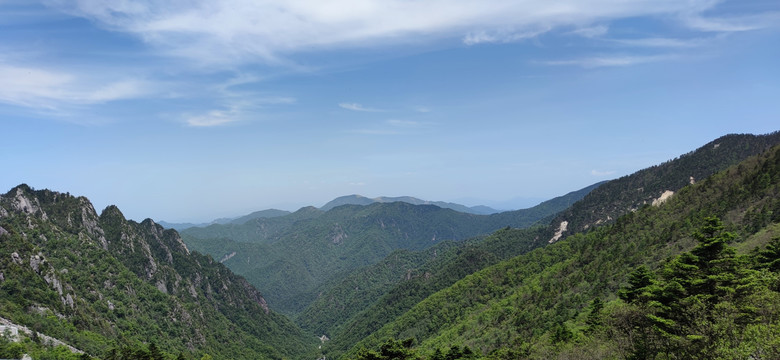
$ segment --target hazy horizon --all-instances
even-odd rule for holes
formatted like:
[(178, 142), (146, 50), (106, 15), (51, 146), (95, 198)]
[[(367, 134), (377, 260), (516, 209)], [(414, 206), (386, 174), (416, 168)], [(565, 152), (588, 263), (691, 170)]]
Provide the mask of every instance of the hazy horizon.
[(372, 1), (351, 2), (215, 0), (171, 3), (166, 1), (34, 1), (0, 0), (0, 123), (2, 127), (0, 188), (7, 190), (21, 183), (88, 197), (99, 210), (114, 203), (132, 220), (150, 218), (172, 222), (203, 222), (274, 207), (319, 206), (341, 195), (412, 196), (426, 200), (462, 203), (463, 198), (500, 203), (513, 198), (550, 199), (601, 181), (616, 178), (677, 157), (728, 133), (765, 134), (776, 130), (780, 113), (780, 3), (760, 1), (662, 1), (613, 2), (608, 0), (548, 1)]

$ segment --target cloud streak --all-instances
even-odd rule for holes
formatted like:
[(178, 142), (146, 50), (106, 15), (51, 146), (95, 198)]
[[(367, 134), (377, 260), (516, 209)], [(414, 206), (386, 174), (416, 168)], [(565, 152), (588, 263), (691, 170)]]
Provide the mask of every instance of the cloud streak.
[(586, 68), (619, 67), (622, 67), (655, 62), (666, 61), (676, 58), (678, 56), (668, 55), (661, 55), (639, 56), (625, 55), (627, 56), (603, 56), (585, 57), (576, 59), (562, 60), (555, 60), (542, 62), (543, 64), (551, 66), (576, 66)]
[(385, 110), (374, 108), (366, 107), (360, 104), (356, 103), (342, 103), (338, 104), (338, 106), (344, 109), (353, 111), (364, 112), (382, 112)]
[(715, 6), (717, 1), (640, 0), (634, 1), (597, 0), (526, 1), (502, 0), (471, 1), (467, 0), (433, 0), (417, 1), (395, 0), (336, 0), (325, 2), (314, 0), (201, 0), (174, 2), (167, 0), (141, 0), (130, 2), (123, 0), (49, 0), (47, 4), (69, 14), (89, 19), (108, 29), (132, 34), (169, 55), (184, 57), (198, 63), (229, 65), (261, 61), (271, 64), (285, 64), (285, 57), (295, 53), (353, 47), (372, 47), (392, 44), (460, 38), (466, 45), (512, 42), (534, 37), (557, 28), (577, 27), (584, 36), (595, 36), (606, 29), (592, 24), (639, 16), (662, 16), (681, 19), (692, 26), (704, 29), (726, 28), (723, 24), (703, 19), (699, 14)]
[(3, 86), (0, 86), (0, 102), (32, 108), (43, 108), (52, 110), (70, 105), (87, 105), (148, 96), (153, 93), (152, 86), (145, 81), (136, 79), (125, 79), (106, 82), (100, 82), (79, 74), (35, 67), (13, 65), (0, 63), (0, 79), (3, 79)]

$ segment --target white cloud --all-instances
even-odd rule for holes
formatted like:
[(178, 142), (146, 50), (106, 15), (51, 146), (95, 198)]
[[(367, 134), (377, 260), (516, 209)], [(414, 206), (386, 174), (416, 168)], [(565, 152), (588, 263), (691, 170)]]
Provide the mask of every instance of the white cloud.
[(484, 30), (468, 33), (463, 39), (463, 43), (467, 45), (475, 45), (481, 43), (505, 43), (514, 42), (535, 37), (550, 30), (552, 27), (544, 27), (535, 30), (521, 31), (520, 32), (503, 30), (504, 31), (493, 31), (489, 32)]
[(542, 63), (551, 66), (577, 66), (585, 68), (614, 67), (618, 67), (663, 61), (666, 61), (675, 58), (675, 56), (669, 55), (635, 56), (625, 55), (627, 56), (604, 56), (588, 57), (576, 59), (547, 61)]
[(685, 48), (701, 46), (706, 43), (707, 39), (686, 39), (664, 38), (639, 38), (635, 39), (607, 39), (610, 41), (624, 45), (638, 47), (676, 48)]
[(381, 112), (385, 110), (380, 109), (365, 107), (363, 105), (356, 103), (341, 103), (337, 105), (344, 109), (355, 111), (368, 112)]
[(238, 112), (234, 110), (213, 110), (201, 115), (186, 118), (186, 122), (189, 126), (196, 127), (210, 127), (224, 125), (239, 120)]
[(780, 12), (766, 12), (759, 14), (753, 14), (741, 16), (725, 17), (705, 17), (696, 13), (684, 15), (682, 18), (684, 23), (691, 28), (702, 31), (713, 32), (738, 32), (756, 30), (773, 27), (780, 27)]
[(152, 87), (145, 81), (133, 79), (125, 79), (108, 82), (97, 81), (88, 76), (67, 72), (33, 67), (4, 64), (0, 63), (0, 78), (4, 82), (0, 89), (0, 102), (35, 108), (57, 109), (64, 106), (94, 104), (147, 96), (153, 92)]
[[(498, 43), (522, 40), (556, 28), (575, 27), (583, 29), (581, 34), (592, 24), (639, 16), (691, 17), (691, 25), (708, 28), (693, 21), (696, 15), (715, 6), (718, 1), (704, 0), (641, 0), (631, 1), (609, 0), (527, 0), (486, 0), (482, 1), (462, 0), (328, 0), (203, 0), (181, 1), (159, 0), (51, 0), (46, 3), (70, 14), (87, 18), (109, 29), (132, 34), (170, 55), (182, 56), (198, 63), (227, 65), (261, 61), (274, 64), (285, 64), (288, 54), (346, 47), (370, 47), (393, 43), (417, 43), (428, 40), (461, 38), (465, 44)], [(590, 35), (597, 35), (603, 29), (597, 26), (589, 29)]]

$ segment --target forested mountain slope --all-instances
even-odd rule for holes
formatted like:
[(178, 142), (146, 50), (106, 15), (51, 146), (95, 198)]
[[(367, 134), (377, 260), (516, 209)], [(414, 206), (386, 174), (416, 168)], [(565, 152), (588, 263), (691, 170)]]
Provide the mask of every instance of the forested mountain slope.
[(241, 225), (213, 225), (206, 228), (191, 228), (182, 232), (184, 241), (195, 250), (210, 254), (262, 290), (273, 307), (292, 315), (302, 311), (317, 298), (323, 284), (347, 277), (350, 271), (378, 262), (396, 249), (423, 250), (446, 240), (460, 240), (492, 232), (503, 227), (525, 227), (546, 216), (551, 215), (579, 199), (598, 185), (597, 184), (541, 204), (534, 208), (491, 215), (466, 214), (430, 205), (414, 205), (403, 202), (375, 203), (368, 205), (343, 205), (324, 212), (309, 206), (287, 216), (254, 220)]
[[(433, 359), (448, 349), (468, 346), (469, 353), (497, 359), (532, 358), (654, 358), (658, 355), (670, 358), (776, 358), (780, 321), (779, 273), (780, 240), (770, 241), (780, 235), (780, 147), (776, 147), (705, 179), (684, 187), (664, 202), (644, 206), (617, 219), (613, 224), (573, 236), (484, 269), (427, 298), (361, 342), (348, 353), (349, 357), (370, 358), (363, 349), (396, 348)], [(413, 349), (387, 341), (393, 338), (401, 339), (412, 338)], [(742, 253), (755, 252), (749, 257), (736, 256), (731, 245)], [(721, 218), (725, 227), (718, 227)]]
[(415, 205), (434, 205), (443, 208), (448, 208), (460, 212), (481, 215), (487, 215), (501, 212), (486, 206), (473, 206), (471, 207), (455, 203), (439, 201), (431, 201), (423, 200), (413, 197), (408, 196), (394, 197), (384, 197), (370, 198), (359, 195), (347, 195), (335, 199), (320, 207), (321, 210), (326, 211), (342, 205), (369, 205), (376, 202), (386, 203), (395, 202), (403, 202)]
[(691, 152), (659, 165), (653, 166), (609, 182), (591, 192), (580, 201), (554, 217), (548, 230), (549, 239), (553, 241), (598, 225), (611, 222), (621, 216), (676, 192), (683, 187), (706, 178), (713, 174), (776, 145), (780, 144), (780, 131), (764, 135), (740, 134), (725, 135)]
[(94, 356), (107, 359), (122, 353), (131, 357), (133, 352), (151, 346), (173, 355), (197, 358), (207, 353), (217, 358), (252, 359), (299, 357), (314, 350), (315, 338), (305, 334), (286, 318), (270, 311), (260, 293), (246, 281), (209, 257), (189, 251), (175, 230), (166, 230), (148, 219), (140, 223), (126, 220), (117, 207), (109, 206), (99, 216), (86, 198), (45, 190), (36, 190), (22, 184), (0, 197), (0, 316), (44, 334), (60, 339)]

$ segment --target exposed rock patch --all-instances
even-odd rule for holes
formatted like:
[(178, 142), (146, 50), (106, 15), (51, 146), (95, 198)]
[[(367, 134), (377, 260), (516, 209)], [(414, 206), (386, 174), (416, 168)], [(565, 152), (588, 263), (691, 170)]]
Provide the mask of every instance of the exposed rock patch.
[(553, 243), (559, 240), (563, 235), (563, 234), (567, 229), (568, 225), (568, 221), (563, 220), (560, 224), (553, 237), (547, 242), (552, 243)]
[(653, 200), (652, 203), (653, 206), (659, 206), (665, 202), (673, 195), (674, 195), (674, 192), (670, 190), (666, 190), (661, 194), (659, 198)]
[(218, 262), (223, 263), (228, 260), (235, 256), (237, 254), (234, 250), (233, 252), (224, 256), (223, 257), (223, 258)]

